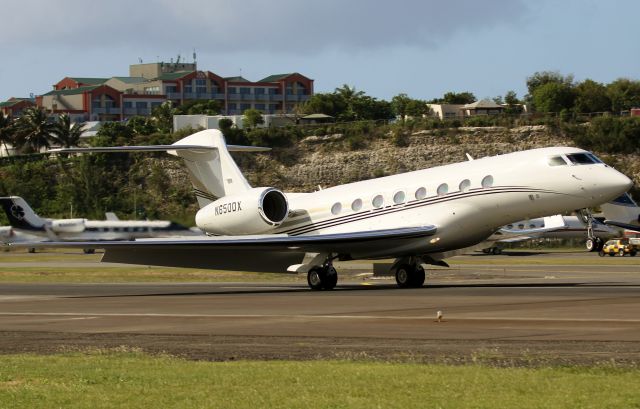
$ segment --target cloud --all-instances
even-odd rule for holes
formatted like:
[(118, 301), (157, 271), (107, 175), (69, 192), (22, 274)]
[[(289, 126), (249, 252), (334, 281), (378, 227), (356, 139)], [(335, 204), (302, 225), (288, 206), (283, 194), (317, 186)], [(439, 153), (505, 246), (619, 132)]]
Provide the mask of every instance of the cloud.
[(489, 29), (497, 25), (516, 24), (528, 13), (524, 0), (449, 0), (398, 0), (384, 3), (367, 0), (325, 0), (321, 1), (287, 0), (245, 0), (241, 2), (228, 0), (149, 0), (145, 1), (111, 0), (107, 2), (89, 2), (85, 0), (22, 0), (3, 5), (3, 14), (8, 17), (0, 27), (0, 47), (61, 47), (77, 49), (80, 54), (83, 47), (114, 49), (125, 47), (153, 56), (161, 52), (197, 48), (207, 53), (245, 52), (258, 50), (279, 53), (309, 54), (331, 49), (354, 52), (398, 46), (433, 48), (459, 32), (472, 34), (478, 30)]

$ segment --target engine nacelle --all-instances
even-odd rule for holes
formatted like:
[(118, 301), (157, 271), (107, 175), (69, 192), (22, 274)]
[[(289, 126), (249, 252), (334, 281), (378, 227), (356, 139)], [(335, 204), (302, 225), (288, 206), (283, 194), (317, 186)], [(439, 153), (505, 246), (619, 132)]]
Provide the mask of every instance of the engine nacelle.
[(85, 219), (60, 219), (51, 221), (50, 228), (53, 232), (58, 233), (79, 233), (85, 230)]
[(266, 233), (280, 225), (288, 216), (289, 208), (286, 196), (278, 189), (266, 187), (252, 189), (240, 194), (225, 196), (199, 210), (196, 215), (196, 225), (205, 232), (218, 235), (242, 235)]

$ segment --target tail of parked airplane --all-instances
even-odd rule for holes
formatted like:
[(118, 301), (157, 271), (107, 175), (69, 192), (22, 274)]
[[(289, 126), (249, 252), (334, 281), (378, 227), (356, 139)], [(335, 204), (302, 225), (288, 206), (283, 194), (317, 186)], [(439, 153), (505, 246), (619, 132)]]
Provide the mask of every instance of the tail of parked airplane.
[(71, 148), (55, 149), (51, 152), (96, 152), (100, 153), (117, 152), (144, 152), (165, 151), (170, 154), (184, 159), (200, 207), (203, 207), (223, 196), (245, 192), (251, 187), (234, 161), (229, 152), (262, 152), (270, 150), (270, 148), (247, 146), (227, 145), (221, 131), (209, 128), (186, 137), (171, 145), (134, 146), (83, 148)]
[(606, 219), (610, 221), (614, 221), (629, 224), (640, 224), (640, 207), (636, 204), (628, 193), (625, 194), (608, 203), (601, 205), (602, 212)]
[(23, 230), (40, 231), (45, 230), (45, 220), (39, 217), (22, 197), (15, 196), (8, 197), (0, 197), (0, 204), (5, 212), (12, 227)]

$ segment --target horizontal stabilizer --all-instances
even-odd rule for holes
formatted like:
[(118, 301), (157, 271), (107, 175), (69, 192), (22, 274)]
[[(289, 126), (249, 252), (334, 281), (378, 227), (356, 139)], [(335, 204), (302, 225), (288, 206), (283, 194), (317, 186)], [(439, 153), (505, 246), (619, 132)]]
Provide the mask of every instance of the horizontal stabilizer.
[[(47, 152), (53, 153), (112, 153), (135, 152), (153, 152), (184, 151), (203, 152), (218, 149), (216, 146), (198, 145), (150, 145), (146, 146), (129, 146), (107, 147), (70, 148), (62, 148), (52, 149)], [(270, 151), (272, 148), (264, 147), (233, 145), (227, 145), (228, 151), (235, 152), (261, 152)]]
[(613, 226), (632, 231), (640, 233), (640, 225), (636, 225), (618, 222), (614, 221), (606, 220), (604, 222), (605, 225)]

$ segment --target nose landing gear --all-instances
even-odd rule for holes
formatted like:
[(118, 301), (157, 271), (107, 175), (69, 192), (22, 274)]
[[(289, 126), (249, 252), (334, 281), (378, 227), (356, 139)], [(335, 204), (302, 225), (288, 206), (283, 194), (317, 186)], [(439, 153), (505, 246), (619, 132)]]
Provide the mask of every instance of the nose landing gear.
[(587, 226), (587, 239), (585, 244), (588, 251), (591, 252), (596, 252), (601, 250), (604, 244), (603, 240), (599, 237), (595, 236), (593, 227), (594, 219), (591, 213), (588, 209), (583, 209), (578, 212), (579, 216), (582, 220)]

